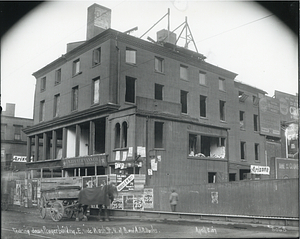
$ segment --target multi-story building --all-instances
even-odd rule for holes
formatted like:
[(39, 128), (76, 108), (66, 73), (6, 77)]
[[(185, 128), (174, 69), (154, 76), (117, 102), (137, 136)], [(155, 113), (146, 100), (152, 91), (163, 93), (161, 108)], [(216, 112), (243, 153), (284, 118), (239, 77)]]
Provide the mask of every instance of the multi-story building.
[(265, 165), (265, 136), (261, 134), (258, 102), (267, 92), (234, 81), (237, 74), (206, 62), (202, 54), (175, 45), (176, 34), (163, 29), (157, 33), (157, 42), (149, 42), (115, 30), (110, 28), (110, 10), (94, 3), (88, 10), (87, 41), (68, 44), (66, 53), (33, 74), (36, 78), (36, 85), (34, 107), (34, 125), (24, 130), (27, 135), (27, 158), (34, 158), (26, 165), (32, 177), (60, 177), (123, 174), (135, 174), (146, 175), (145, 186), (158, 185), (170, 186), (232, 181), (244, 179), (246, 174), (250, 172), (250, 165)]
[(6, 110), (2, 112), (1, 119), (1, 170), (24, 170), (26, 167), (27, 158), (26, 157), (27, 153), (26, 152), (27, 147), (26, 146), (27, 143), (25, 134), (22, 130), (25, 128), (33, 125), (33, 119), (17, 117), (15, 117), (15, 104), (7, 103), (6, 106)]

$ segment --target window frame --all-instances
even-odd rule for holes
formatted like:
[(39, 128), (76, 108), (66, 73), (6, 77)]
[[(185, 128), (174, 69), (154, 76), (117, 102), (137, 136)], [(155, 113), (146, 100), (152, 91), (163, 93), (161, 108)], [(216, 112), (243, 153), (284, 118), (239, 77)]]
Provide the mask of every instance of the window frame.
[(101, 64), (101, 47), (97, 47), (99, 48), (94, 49), (92, 55), (92, 66), (96, 66), (100, 64)]
[(61, 67), (59, 70), (58, 68), (55, 72), (55, 85), (57, 85), (61, 83)]
[(72, 72), (73, 76), (79, 75), (81, 73), (80, 68), (80, 58), (79, 58), (73, 61), (73, 67)]
[(188, 72), (188, 66), (181, 64), (180, 65), (180, 79), (186, 81), (190, 80), (189, 79)]
[(59, 113), (60, 99), (60, 94), (56, 94), (55, 96), (54, 94), (54, 102), (53, 113), (53, 117), (59, 117)]
[(261, 161), (259, 159), (260, 149), (260, 145), (258, 143), (254, 143), (254, 157), (256, 158), (254, 158), (256, 162)]
[(164, 122), (159, 121), (155, 121), (154, 124), (154, 148), (160, 148), (158, 149), (164, 148), (165, 144), (164, 146)]
[[(155, 83), (154, 88), (154, 99), (157, 100), (163, 100), (164, 98), (164, 85), (159, 84)], [(158, 88), (159, 86), (159, 90)]]
[(220, 77), (219, 78), (219, 90), (221, 91), (225, 91), (223, 92), (227, 91), (225, 89), (225, 79)]
[(39, 122), (43, 122), (45, 119), (45, 100), (41, 100), (43, 101), (40, 101), (40, 108), (39, 111), (40, 109), (39, 116)]
[(165, 73), (165, 62), (164, 58), (156, 56), (155, 57), (154, 62), (154, 66), (155, 72), (160, 73)]
[[(100, 86), (101, 82), (100, 80), (100, 76), (95, 78), (91, 81), (93, 82), (92, 85), (92, 105), (95, 105), (100, 103)], [(97, 92), (96, 86), (98, 87), (98, 91)], [(98, 82), (98, 84), (95, 83)]]
[[(126, 76), (125, 82), (126, 86), (125, 91), (125, 101), (126, 103), (135, 104), (136, 102), (136, 78), (130, 77), (131, 76)], [(131, 88), (129, 87), (130, 85), (131, 87)], [(128, 82), (131, 81), (133, 82)]]
[(246, 142), (244, 141), (240, 141), (240, 157), (242, 161), (246, 161)]
[(239, 118), (240, 126), (240, 130), (245, 130), (246, 125), (244, 124), (246, 124), (245, 119), (245, 111), (239, 111)]
[[(207, 183), (216, 183), (217, 181), (217, 172), (208, 172), (208, 179)], [(212, 182), (211, 179), (211, 175), (212, 177)]]
[[(199, 72), (199, 85), (206, 86), (207, 86), (206, 72), (200, 71)], [(204, 83), (201, 83), (203, 79), (204, 79)], [(201, 77), (202, 76), (204, 77)]]
[[(199, 108), (200, 112), (199, 113), (200, 117), (205, 118), (207, 118), (207, 96), (203, 95), (200, 95), (199, 104)], [(203, 100), (201, 100), (202, 97), (202, 99), (204, 98), (204, 115), (202, 115), (203, 109), (201, 102), (203, 102)]]
[(133, 65), (136, 65), (137, 63), (137, 50), (129, 47), (126, 47), (125, 54), (125, 63)]
[(226, 101), (220, 100), (219, 101), (219, 107), (220, 121), (225, 122), (226, 120)]
[[(188, 94), (189, 92), (182, 90), (180, 90), (180, 97), (181, 109), (181, 113), (184, 114), (188, 114)], [(183, 97), (184, 95), (184, 99)]]
[(13, 125), (14, 127), (14, 140), (21, 141), (22, 139), (22, 131), (23, 125)]
[(78, 110), (79, 94), (79, 87), (78, 85), (74, 87), (73, 86), (72, 91), (71, 107), (71, 111), (75, 111)]
[(46, 90), (46, 76), (45, 76), (41, 78), (40, 83), (40, 92), (42, 92)]
[(256, 114), (254, 114), (253, 117), (253, 128), (254, 132), (259, 132), (259, 116)]

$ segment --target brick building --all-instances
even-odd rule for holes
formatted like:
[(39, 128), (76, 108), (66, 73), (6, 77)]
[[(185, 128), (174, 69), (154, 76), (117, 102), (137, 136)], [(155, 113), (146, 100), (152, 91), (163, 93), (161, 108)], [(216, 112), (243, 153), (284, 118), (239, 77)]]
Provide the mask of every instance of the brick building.
[[(237, 74), (206, 62), (203, 55), (175, 45), (176, 35), (166, 30), (159, 30), (155, 44), (109, 28), (111, 10), (95, 4), (88, 8), (87, 40), (68, 44), (66, 53), (33, 74), (36, 78), (36, 86), (34, 106), (34, 125), (24, 130), (27, 135), (27, 158), (33, 157), (33, 161), (27, 163), (27, 168), (31, 173), (31, 177), (59, 177), (124, 174), (146, 175), (145, 186), (159, 185), (166, 186), (199, 184), (231, 181), (244, 179), (250, 171), (250, 165), (265, 165), (265, 136), (261, 134), (258, 103), (260, 98), (265, 96), (266, 92), (234, 81)], [(38, 145), (42, 145), (40, 151)]]

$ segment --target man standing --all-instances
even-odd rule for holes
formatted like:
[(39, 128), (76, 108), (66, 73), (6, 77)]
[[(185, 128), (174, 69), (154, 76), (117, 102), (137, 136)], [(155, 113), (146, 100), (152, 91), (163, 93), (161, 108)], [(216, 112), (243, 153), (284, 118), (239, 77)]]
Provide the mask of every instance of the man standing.
[(172, 212), (175, 212), (176, 211), (176, 207), (178, 200), (178, 195), (174, 189), (173, 189), (171, 194), (170, 195), (169, 199), (171, 207)]

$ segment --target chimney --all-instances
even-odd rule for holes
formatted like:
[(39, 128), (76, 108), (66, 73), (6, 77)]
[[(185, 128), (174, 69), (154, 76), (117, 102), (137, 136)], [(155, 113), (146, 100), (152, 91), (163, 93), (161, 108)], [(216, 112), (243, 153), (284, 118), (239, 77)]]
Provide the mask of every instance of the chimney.
[(87, 23), (87, 32), (86, 39), (88, 40), (103, 32), (111, 27), (111, 9), (102, 6), (97, 4), (93, 4), (88, 8)]
[(170, 43), (174, 45), (175, 45), (176, 41), (176, 34), (169, 31), (169, 36), (168, 34), (168, 30), (164, 29), (163, 29), (157, 32), (157, 41), (160, 42)]
[(6, 110), (1, 113), (6, 116), (10, 116), (15, 117), (15, 104), (11, 103), (6, 103)]

